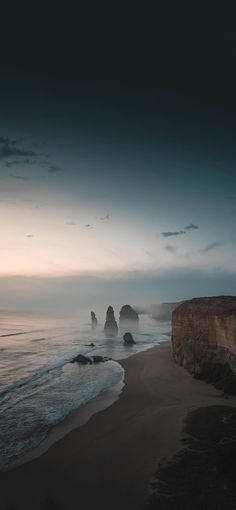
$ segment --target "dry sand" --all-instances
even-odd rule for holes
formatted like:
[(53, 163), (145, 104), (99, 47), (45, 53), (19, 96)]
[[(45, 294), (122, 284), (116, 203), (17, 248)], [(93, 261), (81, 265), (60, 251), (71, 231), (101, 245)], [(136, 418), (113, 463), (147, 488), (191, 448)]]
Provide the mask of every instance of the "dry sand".
[[(125, 379), (126, 384), (119, 399), (108, 408), (96, 414), (83, 426), (74, 430), (50, 447), (48, 451), (38, 458), (15, 469), (0, 475), (0, 509), (11, 508), (15, 510), (38, 510), (56, 508), (63, 510), (141, 510), (148, 492), (150, 481), (162, 457), (171, 458), (181, 446), (181, 432), (184, 419), (188, 412), (201, 406), (218, 405), (235, 405), (235, 399), (226, 399), (221, 392), (201, 381), (194, 380), (187, 372), (172, 361), (170, 342), (138, 354), (121, 362), (126, 374)], [(47, 498), (59, 506), (44, 505)]]

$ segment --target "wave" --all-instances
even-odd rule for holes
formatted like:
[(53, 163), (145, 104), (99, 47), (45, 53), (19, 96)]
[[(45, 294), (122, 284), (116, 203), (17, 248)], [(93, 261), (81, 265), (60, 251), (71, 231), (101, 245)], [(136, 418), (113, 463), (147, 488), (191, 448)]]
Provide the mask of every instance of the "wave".
[(42, 341), (48, 340), (52, 338), (55, 338), (53, 337), (42, 337), (38, 338), (35, 338), (29, 341), (32, 343)]
[(40, 332), (45, 330), (40, 329), (38, 330), (22, 331), (21, 332), (9, 333), (2, 334), (1, 333), (0, 338), (4, 338), (8, 337), (17, 336), (28, 334)]
[(23, 378), (18, 380), (5, 388), (0, 393), (0, 398), (26, 385), (35, 381), (43, 375), (54, 370), (62, 367), (73, 359), (74, 356), (78, 354), (77, 350), (76, 352), (68, 354), (67, 354), (48, 363), (39, 368), (34, 374)]
[(3, 338), (8, 337), (21, 335), (29, 333), (30, 333), (32, 332), (27, 332), (28, 331), (24, 332), (11, 333), (0, 335), (0, 338)]

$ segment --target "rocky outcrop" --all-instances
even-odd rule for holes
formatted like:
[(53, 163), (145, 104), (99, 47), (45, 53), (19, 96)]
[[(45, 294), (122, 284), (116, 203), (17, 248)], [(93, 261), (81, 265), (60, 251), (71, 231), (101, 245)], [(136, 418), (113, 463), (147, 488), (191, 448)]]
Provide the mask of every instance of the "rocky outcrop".
[(81, 354), (78, 354), (78, 355), (74, 357), (71, 361), (71, 363), (77, 362), (84, 365), (88, 364), (92, 364), (92, 359), (89, 357), (85, 356)]
[(71, 361), (71, 363), (77, 362), (77, 363), (85, 365), (88, 364), (104, 362), (110, 360), (110, 358), (101, 356), (99, 355), (94, 355), (90, 357), (82, 355), (83, 354), (78, 354), (78, 355), (74, 357)]
[(95, 314), (92, 310), (91, 312), (91, 324), (93, 329), (95, 329), (97, 326), (97, 319)]
[(123, 327), (130, 324), (136, 327), (138, 326), (139, 322), (139, 317), (136, 311), (129, 305), (125, 305), (121, 307), (119, 319), (120, 323), (120, 325)]
[(197, 376), (203, 372), (208, 365), (220, 366), (224, 365), (224, 374), (227, 366), (233, 374), (236, 374), (236, 297), (230, 296), (218, 296), (220, 297), (197, 298), (184, 302), (173, 311), (172, 318), (172, 340), (173, 356), (176, 362), (183, 366), (191, 373)]
[(137, 344), (136, 343), (134, 339), (133, 336), (130, 332), (126, 332), (123, 337), (124, 343), (124, 344), (129, 345)]
[(110, 305), (107, 310), (106, 317), (106, 321), (104, 327), (104, 331), (107, 337), (108, 336), (117, 336), (118, 332), (118, 328), (117, 323), (115, 319), (114, 312), (113, 308)]

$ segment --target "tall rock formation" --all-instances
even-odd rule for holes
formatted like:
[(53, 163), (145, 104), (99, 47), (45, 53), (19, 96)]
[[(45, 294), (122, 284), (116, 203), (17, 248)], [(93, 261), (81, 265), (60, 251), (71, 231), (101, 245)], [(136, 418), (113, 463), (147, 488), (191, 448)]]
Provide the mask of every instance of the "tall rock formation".
[(176, 362), (183, 366), (192, 374), (200, 374), (203, 366), (212, 366), (227, 365), (236, 375), (236, 297), (230, 296), (221, 296), (217, 297), (196, 298), (189, 301), (185, 301), (173, 311), (172, 318), (172, 340), (173, 356)]
[(115, 321), (114, 311), (112, 307), (113, 306), (109, 306), (107, 310), (106, 317), (106, 321), (104, 327), (104, 331), (107, 337), (108, 336), (117, 336), (118, 332), (118, 328), (116, 320)]
[(97, 326), (97, 319), (95, 314), (92, 310), (91, 312), (91, 324), (93, 329), (95, 329)]
[(120, 325), (123, 327), (130, 326), (137, 327), (139, 323), (139, 317), (136, 311), (129, 305), (125, 305), (121, 307), (119, 319), (120, 323)]

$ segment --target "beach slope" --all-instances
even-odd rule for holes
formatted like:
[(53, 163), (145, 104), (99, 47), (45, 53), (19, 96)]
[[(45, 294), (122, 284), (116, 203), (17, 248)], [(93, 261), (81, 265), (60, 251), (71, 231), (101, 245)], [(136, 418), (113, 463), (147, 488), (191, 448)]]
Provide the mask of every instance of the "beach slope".
[(92, 416), (87, 424), (74, 430), (52, 446), (42, 456), (8, 472), (0, 473), (0, 509), (4, 510), (8, 507), (14, 510), (38, 510), (47, 509), (76, 510), (80, 508), (84, 510), (96, 509), (111, 510), (142, 510), (147, 496), (150, 482), (160, 460), (164, 458), (171, 458), (181, 447), (183, 422), (189, 412), (200, 407), (215, 405), (235, 405), (235, 400), (230, 398), (226, 400), (220, 391), (205, 383), (194, 379), (184, 369), (173, 362), (170, 341), (134, 356), (121, 362), (125, 370), (125, 386), (119, 399), (108, 408)]

